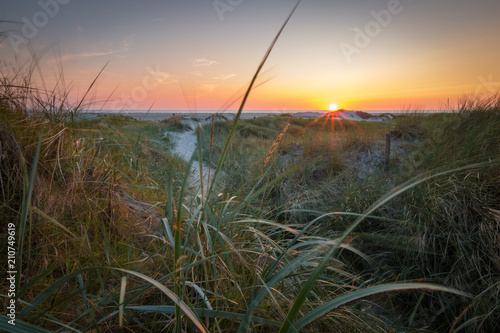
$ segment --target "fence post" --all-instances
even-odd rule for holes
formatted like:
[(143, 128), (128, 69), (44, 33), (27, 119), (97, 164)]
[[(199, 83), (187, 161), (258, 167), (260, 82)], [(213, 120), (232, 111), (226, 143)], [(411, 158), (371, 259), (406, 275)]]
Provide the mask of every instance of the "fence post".
[(387, 172), (389, 168), (390, 152), (391, 139), (391, 135), (390, 133), (386, 133), (385, 136), (385, 146), (384, 171), (386, 171)]

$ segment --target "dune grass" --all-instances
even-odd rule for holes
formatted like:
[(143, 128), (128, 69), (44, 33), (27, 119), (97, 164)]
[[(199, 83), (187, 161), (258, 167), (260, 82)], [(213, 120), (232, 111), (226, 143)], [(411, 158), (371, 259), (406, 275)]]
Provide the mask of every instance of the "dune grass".
[[(426, 296), (411, 296), (399, 297), (399, 311), (412, 313), (406, 325), (440, 331), (453, 329), (488, 332), (494, 330), (499, 317), (498, 298), (498, 253), (499, 179), (500, 137), (498, 97), (494, 96), (486, 100), (467, 102), (459, 106), (459, 112), (428, 115), (404, 115), (382, 124), (369, 124), (370, 129), (366, 131), (356, 127), (351, 133), (348, 123), (336, 131), (314, 128), (310, 121), (283, 117), (261, 118), (257, 124), (254, 119), (241, 121), (238, 128), (258, 126), (276, 132), (291, 123), (263, 180), (270, 181), (290, 167), (290, 159), (297, 168), (295, 172), (283, 178), (266, 191), (262, 198), (259, 213), (283, 223), (308, 221), (326, 211), (358, 212), (367, 210), (374, 201), (388, 191), (392, 192), (395, 185), (409, 180), (419, 185), (395, 196), (376, 211), (355, 233), (360, 247), (400, 279), (428, 279), (477, 295), (475, 299)], [(225, 185), (235, 191), (249, 186), (261, 176), (262, 165), (267, 157), (265, 147), (271, 147), (273, 141), (262, 136), (245, 134), (234, 138), (233, 146), (234, 162), (230, 161), (226, 164)], [(405, 145), (404, 158), (393, 164), (389, 174), (383, 172), (381, 165), (372, 170), (367, 178), (356, 177), (355, 165), (360, 157), (366, 156), (381, 139), (385, 130), (395, 134), (392, 141)], [(353, 222), (353, 217), (348, 214), (325, 217), (315, 233), (338, 235)], [(214, 123), (215, 133), (224, 131), (230, 123)], [(299, 131), (293, 127), (300, 120), (311, 130)], [(217, 139), (214, 149), (203, 154), (217, 154)], [(204, 131), (207, 142), (210, 125), (206, 125)]]
[[(266, 204), (261, 213), (271, 212), (280, 213), (287, 211), (286, 216), (294, 215), (293, 220), (306, 223), (312, 216), (309, 210), (326, 212), (333, 208), (332, 200), (338, 200), (343, 197), (347, 198), (350, 184), (360, 187), (352, 181), (357, 176), (359, 163), (353, 160), (360, 153), (379, 158), (379, 154), (372, 148), (392, 125), (387, 123), (354, 123), (349, 121), (300, 119), (292, 116), (275, 116), (241, 120), (236, 128), (236, 133), (230, 146), (229, 157), (223, 164), (224, 175), (223, 180), (225, 189), (232, 193), (249, 192), (258, 181), (268, 182), (291, 169), (297, 169), (267, 191), (265, 199)], [(202, 136), (201, 144), (205, 161), (217, 161), (232, 121), (227, 120), (204, 125), (201, 132)], [(370, 198), (371, 202), (391, 188), (382, 187)], [(362, 211), (370, 205), (352, 206), (352, 211)], [(253, 128), (253, 132), (249, 134), (247, 128)], [(285, 129), (285, 133), (281, 137), (279, 133)], [(347, 186), (340, 186), (343, 182)]]
[[(426, 291), (457, 291), (429, 284), (390, 283), (386, 276), (364, 272), (358, 266), (371, 267), (375, 262), (351, 242), (352, 230), (365, 220), (378, 218), (369, 211), (365, 215), (347, 212), (321, 213), (319, 208), (333, 208), (326, 198), (333, 193), (322, 193), (335, 181), (344, 180), (349, 157), (343, 156), (335, 163), (329, 161), (334, 153), (362, 152), (386, 129), (386, 124), (372, 125), (366, 131), (347, 123), (338, 132), (319, 131), (304, 120), (282, 117), (249, 122), (259, 129), (269, 121), (274, 138), (259, 138), (259, 131), (239, 137), (238, 129), (248, 127), (246, 123), (214, 123), (215, 132), (223, 135), (235, 130), (232, 142), (227, 145), (227, 161), (239, 160), (253, 176), (245, 181), (248, 190), (233, 191), (234, 185), (227, 181), (243, 170), (229, 171), (231, 164), (221, 164), (220, 195), (193, 196), (185, 205), (187, 173), (182, 176), (183, 162), (165, 154), (168, 144), (159, 138), (166, 125), (127, 120), (116, 117), (102, 117), (77, 121), (49, 120), (38, 114), (15, 109), (8, 103), (2, 107), (2, 139), (3, 159), (2, 170), (3, 214), (12, 221), (21, 220), (19, 231), (26, 239), (19, 256), (25, 279), (20, 278), (19, 289), (22, 310), (17, 316), (20, 331), (56, 330), (112, 330), (122, 327), (137, 331), (186, 328), (211, 331), (288, 330), (292, 322), (295, 329), (318, 331), (363, 329), (384, 330), (395, 324), (383, 320), (384, 314), (375, 315), (378, 303), (365, 303), (361, 300), (368, 296), (413, 290)], [(323, 206), (294, 207), (282, 205), (290, 200), (284, 196), (276, 202), (276, 194), (289, 183), (300, 184), (299, 178), (319, 186), (307, 190), (323, 196)], [(293, 159), (300, 160), (294, 173), (286, 172), (292, 165), (283, 156), (297, 154)], [(250, 159), (238, 145), (254, 144), (260, 140), (261, 149), (249, 149)], [(328, 233), (324, 228), (340, 218), (346, 220)], [(28, 193), (33, 193), (31, 204), (21, 201)], [(217, 150), (217, 135), (213, 135), (212, 152)], [(311, 168), (326, 170), (314, 177)], [(353, 131), (362, 131), (361, 138), (356, 138)], [(13, 329), (2, 321), (1, 329)], [(382, 199), (374, 207), (387, 204)], [(354, 302), (355, 306), (337, 309)], [(42, 133), (41, 140), (32, 133)], [(270, 164), (262, 169), (267, 158)], [(319, 133), (316, 139), (309, 133)]]
[[(15, 224), (18, 241), (17, 314), (15, 327), (7, 323), (8, 317), (0, 315), (0, 329), (13, 332), (68, 331), (76, 332), (113, 331), (232, 332), (265, 331), (298, 332), (425, 330), (463, 329), (488, 332), (498, 321), (498, 198), (498, 149), (499, 145), (498, 100), (464, 106), (458, 115), (411, 118), (411, 127), (393, 120), (384, 123), (318, 122), (286, 116), (241, 121), (239, 118), (256, 78), (279, 37), (278, 33), (255, 74), (234, 122), (222, 121), (203, 127), (198, 144), (203, 157), (193, 156), (188, 164), (207, 161), (217, 170), (208, 192), (198, 196), (187, 188), (190, 166), (167, 153), (169, 143), (161, 139), (163, 130), (182, 127), (182, 121), (169, 124), (140, 122), (114, 117), (74, 120), (82, 101), (68, 106), (65, 92), (34, 90), (28, 77), (5, 78), (0, 86), (1, 198), (0, 215)], [(383, 173), (376, 156), (380, 139), (387, 130), (398, 129), (402, 132), (419, 134), (401, 138), (413, 140), (407, 159), (394, 161), (392, 174)], [(9, 300), (2, 288), (3, 314)], [(366, 161), (374, 166), (369, 170), (359, 170)]]
[[(403, 196), (407, 208), (399, 214), (412, 223), (397, 226), (391, 231), (399, 235), (405, 235), (411, 239), (399, 257), (398, 264), (409, 267), (410, 263), (415, 266), (408, 275), (442, 279), (447, 285), (454, 286), (477, 296), (472, 303), (461, 300), (447, 301), (450, 310), (439, 314), (432, 320), (447, 322), (454, 321), (454, 328), (470, 331), (493, 332), (500, 318), (499, 295), (500, 251), (498, 213), (500, 202), (500, 174), (499, 170), (500, 146), (500, 101), (496, 95), (487, 100), (466, 102), (460, 106), (460, 112), (455, 115), (438, 115), (422, 121), (431, 122), (434, 126), (426, 126), (428, 133), (414, 167), (415, 172), (436, 172), (456, 167), (465, 168), (445, 177), (439, 178)], [(436, 300), (425, 298), (427, 309), (433, 309), (436, 305)], [(462, 311), (461, 315), (455, 319), (456, 314)]]

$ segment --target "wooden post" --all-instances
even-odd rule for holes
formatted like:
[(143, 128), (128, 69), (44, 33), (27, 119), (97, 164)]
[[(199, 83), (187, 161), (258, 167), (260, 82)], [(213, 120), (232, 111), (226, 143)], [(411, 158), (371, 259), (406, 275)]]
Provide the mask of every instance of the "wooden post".
[(387, 172), (389, 167), (390, 153), (391, 135), (390, 133), (386, 133), (385, 136), (385, 147), (384, 166), (384, 171), (386, 171)]

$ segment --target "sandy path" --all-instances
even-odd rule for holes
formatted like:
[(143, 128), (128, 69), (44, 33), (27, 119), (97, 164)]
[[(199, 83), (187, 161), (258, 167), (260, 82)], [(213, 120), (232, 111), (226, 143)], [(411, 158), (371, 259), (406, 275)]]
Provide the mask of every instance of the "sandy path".
[(165, 132), (165, 136), (169, 136), (174, 144), (172, 151), (173, 153), (187, 162), (189, 161), (196, 149), (197, 145), (197, 140), (196, 135), (194, 130), (182, 132)]
[[(164, 133), (164, 135), (170, 137), (173, 143), (172, 153), (183, 159), (184, 161), (189, 162), (192, 156), (195, 152), (197, 148), (197, 139), (195, 129), (183, 132), (172, 132), (168, 131)], [(200, 175), (198, 158), (196, 158), (191, 167), (189, 182), (189, 187), (194, 188), (198, 188), (198, 194), (200, 194)], [(209, 173), (210, 173), (210, 180), (212, 180), (215, 170), (209, 168), (209, 167), (204, 161), (202, 165), (203, 177), (203, 181), (204, 193), (206, 193)]]

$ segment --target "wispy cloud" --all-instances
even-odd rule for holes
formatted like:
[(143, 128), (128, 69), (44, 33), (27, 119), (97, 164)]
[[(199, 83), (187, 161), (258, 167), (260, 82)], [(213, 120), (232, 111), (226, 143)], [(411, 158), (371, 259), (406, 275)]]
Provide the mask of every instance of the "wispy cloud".
[(237, 75), (232, 73), (230, 74), (222, 74), (214, 77), (213, 79), (216, 80), (227, 80), (231, 78), (236, 76)]
[(66, 54), (68, 55), (61, 56), (60, 61), (63, 62), (80, 58), (87, 58), (103, 56), (114, 54), (117, 52), (115, 51), (108, 51), (104, 52), (89, 52), (70, 54)]
[(201, 89), (206, 91), (211, 92), (217, 87), (217, 85), (208, 83), (204, 84), (203, 83), (200, 87)]
[(131, 43), (130, 45), (130, 43), (128, 39), (126, 38), (125, 40), (124, 38), (122, 51), (125, 52), (129, 51)]
[(124, 57), (123, 53), (128, 52), (130, 48), (130, 43), (128, 39), (124, 39), (121, 48), (117, 50), (101, 51), (87, 52), (68, 54), (62, 56), (58, 61), (64, 62), (80, 58), (89, 58), (106, 56), (115, 54), (119, 57)]
[(193, 66), (198, 67), (209, 67), (215, 64), (218, 64), (219, 62), (214, 60), (210, 60), (206, 58), (197, 58), (199, 59), (194, 59), (192, 62)]

